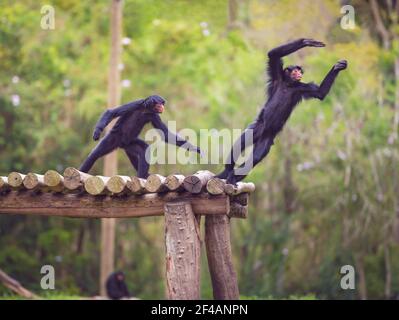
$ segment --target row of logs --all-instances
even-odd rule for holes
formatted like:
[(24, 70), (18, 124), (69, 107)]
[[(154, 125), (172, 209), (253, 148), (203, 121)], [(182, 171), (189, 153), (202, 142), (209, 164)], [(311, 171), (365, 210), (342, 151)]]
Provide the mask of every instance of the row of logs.
[(11, 190), (19, 190), (23, 189), (46, 192), (56, 192), (73, 193), (86, 192), (92, 195), (124, 195), (135, 194), (172, 192), (187, 191), (193, 194), (197, 194), (206, 191), (213, 195), (225, 194), (232, 195), (237, 195), (243, 193), (250, 193), (254, 191), (255, 187), (253, 183), (238, 182), (236, 186), (230, 184), (226, 184), (225, 180), (214, 177), (212, 172), (205, 170), (199, 171), (193, 175), (185, 176), (177, 174), (170, 175), (166, 177), (158, 174), (152, 174), (146, 179), (136, 177), (122, 176), (118, 175), (110, 177), (98, 176), (94, 176), (81, 172), (74, 168), (70, 167), (65, 170), (63, 175), (53, 170), (49, 170), (43, 175), (33, 173), (29, 173), (25, 175), (17, 172), (12, 172), (6, 177), (0, 177), (0, 191)]

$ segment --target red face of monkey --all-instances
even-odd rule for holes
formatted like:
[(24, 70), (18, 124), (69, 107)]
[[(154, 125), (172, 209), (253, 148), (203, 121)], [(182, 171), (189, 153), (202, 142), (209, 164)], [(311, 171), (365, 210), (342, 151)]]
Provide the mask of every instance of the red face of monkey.
[(154, 107), (155, 112), (160, 113), (162, 113), (163, 112), (165, 107), (164, 108), (164, 104), (156, 104)]
[(298, 68), (296, 68), (292, 70), (290, 74), (291, 79), (295, 81), (300, 81), (302, 79), (303, 73), (302, 75), (302, 70)]

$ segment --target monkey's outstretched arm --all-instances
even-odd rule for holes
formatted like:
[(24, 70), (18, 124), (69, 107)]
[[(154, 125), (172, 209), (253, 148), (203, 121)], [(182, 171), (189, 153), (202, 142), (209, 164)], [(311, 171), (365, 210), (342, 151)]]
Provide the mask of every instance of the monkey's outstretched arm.
[(163, 133), (163, 137), (162, 137), (166, 143), (174, 144), (175, 145), (180, 147), (184, 145), (185, 145), (186, 149), (190, 151), (194, 151), (200, 153), (201, 151), (198, 147), (193, 145), (178, 135), (171, 132), (166, 125), (162, 121), (160, 117), (156, 114), (151, 121), (154, 127), (154, 128), (158, 129)]
[(347, 60), (340, 60), (335, 64), (326, 76), (319, 86), (313, 83), (308, 84), (303, 96), (306, 99), (313, 98), (317, 98), (322, 100), (326, 97), (330, 90), (337, 76), (340, 71), (346, 69), (347, 65)]
[(302, 38), (277, 47), (269, 51), (268, 54), (269, 59), (268, 64), (268, 72), (270, 77), (272, 81), (277, 80), (282, 78), (283, 68), (283, 63), (281, 58), (290, 54), (300, 49), (308, 46), (313, 47), (324, 47), (325, 45), (324, 43), (311, 39), (306, 39)]
[(98, 140), (102, 131), (103, 131), (106, 126), (110, 123), (113, 118), (122, 116), (128, 112), (132, 111), (137, 108), (142, 104), (143, 100), (135, 100), (137, 101), (130, 102), (128, 103), (115, 108), (108, 109), (104, 112), (95, 126), (93, 137), (94, 140)]

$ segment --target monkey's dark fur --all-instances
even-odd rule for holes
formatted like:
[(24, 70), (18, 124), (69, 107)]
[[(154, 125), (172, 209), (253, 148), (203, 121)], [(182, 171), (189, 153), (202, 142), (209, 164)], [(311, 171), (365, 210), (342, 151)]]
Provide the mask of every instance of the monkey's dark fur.
[[(291, 73), (294, 69), (298, 69), (303, 72), (301, 66), (289, 66), (283, 70), (283, 63), (281, 58), (307, 46), (312, 47), (324, 47), (325, 45), (321, 42), (310, 39), (299, 39), (287, 44), (275, 48), (268, 52), (268, 70), (269, 80), (267, 88), (268, 98), (254, 122), (249, 125), (239, 139), (235, 142), (226, 162), (225, 170), (217, 176), (233, 184), (245, 178), (247, 173), (241, 175), (235, 174), (235, 163), (238, 157), (248, 145), (245, 144), (245, 135), (249, 128), (253, 130), (253, 149), (250, 159), (253, 167), (259, 163), (268, 153), (271, 147), (274, 143), (274, 138), (282, 129), (297, 104), (303, 99), (317, 98), (323, 100), (329, 92), (339, 72), (347, 67), (347, 62), (343, 60), (338, 61), (332, 68), (319, 86), (313, 83), (303, 83), (299, 80), (295, 80), (291, 77)], [(239, 168), (246, 167), (244, 162)]]
[(153, 95), (146, 98), (131, 102), (116, 108), (106, 110), (102, 115), (95, 127), (93, 135), (93, 140), (98, 140), (102, 131), (114, 117), (120, 117), (112, 128), (97, 145), (91, 152), (81, 166), (79, 170), (83, 172), (88, 172), (94, 164), (97, 159), (109, 153), (117, 148), (123, 148), (137, 172), (137, 176), (141, 178), (148, 178), (149, 163), (146, 160), (145, 156), (148, 145), (146, 142), (138, 138), (145, 124), (150, 123), (157, 129), (161, 131), (166, 142), (180, 146), (184, 145), (188, 150), (200, 153), (200, 149), (187, 141), (169, 131), (167, 127), (162, 121), (158, 112), (156, 111), (155, 106), (160, 104), (164, 105), (166, 101), (161, 97), (157, 95)]

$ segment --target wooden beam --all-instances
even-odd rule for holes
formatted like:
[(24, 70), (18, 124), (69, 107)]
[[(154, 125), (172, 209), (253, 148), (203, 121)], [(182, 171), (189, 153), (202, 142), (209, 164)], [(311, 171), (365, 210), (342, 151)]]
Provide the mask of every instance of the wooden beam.
[(235, 186), (231, 184), (226, 184), (224, 190), (225, 188), (225, 192), (230, 195), (236, 195), (242, 193), (251, 193), (255, 191), (255, 187), (254, 183), (248, 182), (238, 182), (236, 186)]
[(8, 176), (8, 184), (15, 190), (22, 189), (24, 188), (23, 184), (23, 180), (25, 177), (25, 175), (17, 172), (11, 172)]
[(56, 192), (60, 192), (64, 190), (64, 177), (56, 171), (54, 170), (49, 170), (45, 173), (44, 178), (44, 184), (52, 191)]
[(173, 203), (167, 203), (165, 206), (165, 238), (166, 260), (166, 281), (167, 299), (188, 300), (196, 300), (200, 299), (200, 254), (201, 244), (199, 227), (199, 223), (194, 214), (194, 213), (189, 201), (180, 201)]
[(180, 191), (184, 190), (183, 184), (185, 177), (184, 175), (173, 174), (166, 176), (165, 184), (167, 188), (171, 191)]
[(214, 175), (212, 172), (205, 170), (201, 170), (194, 174), (186, 177), (183, 184), (186, 191), (196, 194), (201, 192), (205, 187), (207, 183)]
[(84, 183), (87, 179), (91, 177), (92, 176), (88, 174), (80, 171), (72, 167), (67, 167), (69, 168), (66, 168), (63, 174), (64, 178), (64, 186), (68, 189), (72, 191), (83, 191), (84, 189)]
[(8, 178), (3, 176), (0, 176), (0, 192), (2, 191), (6, 191), (10, 189), (10, 187), (8, 183)]
[(58, 216), (82, 218), (120, 218), (154, 216), (159, 216), (164, 214), (164, 206), (167, 202), (180, 201), (190, 201), (195, 214), (205, 215), (220, 214), (225, 215), (229, 213), (230, 209), (230, 204), (229, 197), (225, 195), (213, 196), (206, 193), (195, 195), (185, 192), (183, 193), (171, 192), (163, 194), (148, 194), (128, 196), (112, 197), (108, 195), (93, 196), (86, 194), (38, 193), (26, 190), (20, 191), (11, 191), (4, 195), (0, 195), (0, 214), (16, 214), (37, 215)]
[(157, 174), (151, 174), (147, 179), (145, 185), (145, 189), (149, 192), (154, 193), (167, 191), (167, 187), (165, 186), (165, 182), (166, 178), (164, 176)]
[(146, 191), (145, 186), (146, 180), (135, 176), (132, 176), (130, 181), (127, 182), (127, 186), (133, 193), (138, 194), (145, 193)]
[(206, 216), (205, 220), (205, 239), (208, 262), (208, 264), (212, 282), (214, 299), (219, 300), (235, 300), (239, 299), (239, 293), (236, 273), (233, 266), (230, 239), (230, 218), (225, 215)]
[(106, 186), (108, 190), (114, 194), (125, 194), (130, 193), (130, 191), (127, 186), (127, 182), (131, 181), (130, 177), (126, 176), (125, 176), (116, 175), (111, 177), (108, 181)]
[(102, 195), (110, 193), (106, 187), (107, 183), (110, 178), (111, 177), (97, 176), (92, 176), (85, 181), (84, 185), (85, 189), (89, 194), (94, 195)]
[(23, 184), (26, 189), (31, 190), (35, 190), (37, 191), (44, 188), (45, 187), (44, 180), (44, 176), (42, 175), (29, 172), (24, 178), (23, 180)]
[(222, 194), (225, 192), (224, 190), (226, 183), (224, 179), (216, 178), (211, 178), (207, 183), (206, 187), (208, 192), (211, 194), (215, 195)]

